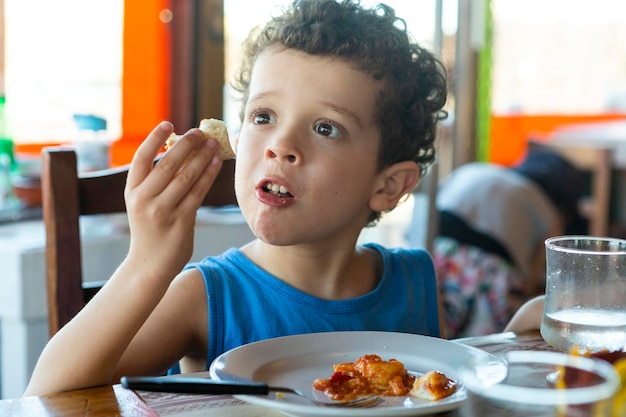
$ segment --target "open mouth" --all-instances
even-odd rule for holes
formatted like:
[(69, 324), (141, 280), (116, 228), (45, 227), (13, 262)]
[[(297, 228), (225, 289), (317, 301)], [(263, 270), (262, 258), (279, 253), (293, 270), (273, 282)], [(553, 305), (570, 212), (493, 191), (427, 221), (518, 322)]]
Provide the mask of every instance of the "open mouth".
[(284, 186), (269, 182), (262, 186), (263, 191), (264, 191), (278, 197), (282, 198), (293, 197), (293, 196)]

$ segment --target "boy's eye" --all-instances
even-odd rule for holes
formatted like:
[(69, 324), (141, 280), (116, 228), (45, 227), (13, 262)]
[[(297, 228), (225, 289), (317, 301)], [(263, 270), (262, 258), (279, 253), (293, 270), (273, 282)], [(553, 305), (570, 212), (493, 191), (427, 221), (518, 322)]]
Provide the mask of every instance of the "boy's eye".
[(317, 134), (328, 137), (335, 138), (341, 136), (341, 132), (339, 128), (335, 126), (330, 122), (325, 121), (317, 123), (314, 127), (314, 130)]
[(274, 123), (275, 122), (275, 118), (273, 116), (268, 113), (264, 112), (258, 112), (253, 115), (253, 120), (254, 124), (259, 124), (257, 125)]

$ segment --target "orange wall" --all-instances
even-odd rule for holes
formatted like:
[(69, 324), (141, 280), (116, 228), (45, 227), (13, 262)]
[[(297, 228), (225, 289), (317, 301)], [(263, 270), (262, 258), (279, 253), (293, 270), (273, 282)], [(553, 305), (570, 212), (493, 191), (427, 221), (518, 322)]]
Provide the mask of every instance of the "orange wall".
[(506, 165), (513, 164), (526, 153), (526, 140), (531, 136), (540, 138), (550, 132), (563, 125), (620, 119), (626, 119), (626, 114), (600, 114), (596, 115), (519, 115), (491, 116), (491, 137), (488, 157), (490, 161)]
[(122, 105), (122, 139), (114, 144), (112, 164), (118, 165), (130, 162), (136, 148), (151, 130), (161, 121), (169, 118), (170, 86), (170, 55), (171, 47), (168, 24), (163, 22), (158, 18), (161, 11), (168, 8), (169, 0), (125, 0), (124, 15)]

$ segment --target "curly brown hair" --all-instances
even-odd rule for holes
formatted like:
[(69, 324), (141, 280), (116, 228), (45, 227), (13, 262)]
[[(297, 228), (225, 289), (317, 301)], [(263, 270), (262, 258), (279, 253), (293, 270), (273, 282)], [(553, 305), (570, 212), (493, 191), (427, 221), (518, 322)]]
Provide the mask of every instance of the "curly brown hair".
[[(276, 45), (304, 52), (311, 55), (337, 57), (345, 60), (375, 79), (384, 82), (378, 98), (376, 116), (381, 138), (378, 160), (378, 170), (402, 161), (416, 161), (423, 175), (434, 160), (437, 123), (448, 115), (442, 110), (448, 95), (445, 66), (433, 54), (413, 41), (407, 30), (405, 21), (397, 16), (392, 8), (383, 4), (370, 9), (362, 7), (359, 0), (295, 0), (282, 14), (273, 18), (263, 26), (252, 31), (243, 45), (243, 56), (240, 71), (232, 83), (233, 88), (241, 94), (243, 104), (240, 117), (243, 121), (243, 108), (248, 99), (251, 74), (257, 58), (263, 51)], [(370, 220), (375, 221), (380, 214), (375, 214)]]

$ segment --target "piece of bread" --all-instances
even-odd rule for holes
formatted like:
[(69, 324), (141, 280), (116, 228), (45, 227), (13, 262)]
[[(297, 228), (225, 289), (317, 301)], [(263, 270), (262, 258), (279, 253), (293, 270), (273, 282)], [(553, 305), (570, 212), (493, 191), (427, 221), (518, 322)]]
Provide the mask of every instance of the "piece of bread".
[[(231, 146), (228, 135), (227, 129), (225, 125), (221, 120), (215, 119), (202, 119), (199, 125), (199, 129), (204, 133), (205, 138), (213, 138), (217, 140), (219, 144), (219, 147), (217, 151), (217, 156), (223, 160), (227, 160), (235, 158), (235, 153)], [(166, 142), (165, 147), (166, 150), (172, 147), (182, 136), (172, 133)]]

